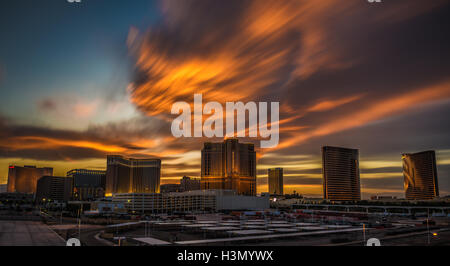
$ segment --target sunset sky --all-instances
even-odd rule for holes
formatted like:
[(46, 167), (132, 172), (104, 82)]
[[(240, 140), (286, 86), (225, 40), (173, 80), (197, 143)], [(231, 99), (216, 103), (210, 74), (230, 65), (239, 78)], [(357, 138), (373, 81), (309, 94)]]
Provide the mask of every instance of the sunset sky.
[[(206, 138), (176, 139), (171, 135), (171, 105), (178, 101), (193, 102), (194, 93), (202, 93), (205, 101), (280, 102), (280, 144), (274, 149), (258, 149), (258, 193), (267, 191), (267, 168), (284, 167), (285, 193), (297, 192), (309, 196), (322, 196), (321, 147), (327, 145), (360, 149), (361, 186), (364, 199), (374, 194), (404, 197), (401, 154), (435, 149), (437, 155), (440, 195), (450, 195), (450, 36), (447, 31), (450, 24), (450, 3), (444, 0), (384, 0), (380, 3), (370, 3), (364, 0), (271, 1), (267, 0), (171, 0), (159, 1), (137, 0), (84, 0), (80, 3), (69, 3), (65, 0), (16, 0), (1, 2), (0, 10), (0, 183), (7, 183), (8, 164), (55, 167), (54, 175), (62, 175), (74, 168), (106, 169), (106, 154), (119, 154), (132, 157), (158, 157), (162, 159), (162, 183), (175, 183), (184, 175), (200, 177), (200, 151)], [(258, 139), (242, 139), (259, 145)]]

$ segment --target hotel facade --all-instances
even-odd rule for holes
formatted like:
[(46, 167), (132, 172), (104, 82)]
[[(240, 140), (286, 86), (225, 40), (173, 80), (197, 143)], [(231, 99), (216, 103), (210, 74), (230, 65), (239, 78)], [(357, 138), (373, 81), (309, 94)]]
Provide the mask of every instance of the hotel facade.
[(282, 195), (284, 194), (283, 187), (283, 168), (271, 168), (273, 169), (268, 169), (268, 180), (269, 190), (269, 194), (274, 195)]
[(21, 167), (12, 165), (9, 166), (8, 179), (8, 192), (13, 193), (18, 192), (16, 193), (35, 194), (36, 192), (38, 179), (44, 176), (53, 176), (53, 168), (38, 168), (35, 166), (27, 166)]
[(73, 200), (92, 200), (104, 197), (105, 193), (106, 171), (99, 170), (79, 169), (74, 169), (67, 172), (67, 177), (71, 177), (73, 181)]
[(106, 195), (110, 195), (120, 193), (160, 193), (161, 159), (139, 159), (127, 158), (116, 155), (109, 155), (107, 158), (106, 185)]
[(434, 151), (426, 151), (412, 154), (403, 154), (402, 157), (404, 181), (405, 197), (408, 200), (431, 200), (439, 196), (438, 179), (437, 175), (436, 158)]
[(50, 201), (66, 202), (70, 200), (72, 195), (72, 189), (73, 179), (70, 177), (45, 176), (44, 176), (39, 179), (37, 183), (36, 200), (37, 202)]
[(256, 195), (256, 152), (253, 144), (239, 143), (237, 139), (228, 139), (220, 143), (205, 143), (201, 153), (201, 189), (205, 190), (210, 189), (234, 190), (240, 195), (245, 195), (252, 196)]
[(355, 149), (325, 146), (326, 147), (322, 147), (322, 161), (323, 185), (324, 199), (332, 201), (357, 201), (361, 200), (360, 183), (359, 158), (359, 151)]
[(129, 213), (160, 213), (183, 212), (215, 212), (225, 210), (264, 210), (270, 208), (269, 194), (258, 197), (253, 196), (237, 195), (236, 191), (232, 190), (201, 190), (184, 192), (162, 193), (136, 193), (114, 194), (112, 197), (112, 203), (123, 204)]

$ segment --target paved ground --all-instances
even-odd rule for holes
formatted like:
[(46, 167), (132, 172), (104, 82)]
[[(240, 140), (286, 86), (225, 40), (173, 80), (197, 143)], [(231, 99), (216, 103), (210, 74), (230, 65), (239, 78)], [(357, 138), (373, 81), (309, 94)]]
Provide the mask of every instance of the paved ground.
[(0, 221), (0, 246), (65, 246), (66, 244), (64, 240), (60, 237), (46, 225), (40, 222), (28, 221)]
[[(51, 225), (50, 228), (54, 230), (67, 230), (71, 229), (78, 230), (79, 226), (78, 224), (58, 224), (56, 225)], [(106, 226), (96, 225), (91, 225), (81, 224), (81, 230), (87, 230), (104, 229), (105, 227)]]

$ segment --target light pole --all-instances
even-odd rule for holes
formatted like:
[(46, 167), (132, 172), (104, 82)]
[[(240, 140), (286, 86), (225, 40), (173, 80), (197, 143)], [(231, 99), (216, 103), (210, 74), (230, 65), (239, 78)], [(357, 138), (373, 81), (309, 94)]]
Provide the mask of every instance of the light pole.
[(430, 245), (430, 236), (429, 221), (429, 207), (427, 210), (427, 221), (426, 219), (427, 223), (427, 237), (428, 245)]
[(367, 244), (366, 243), (366, 235), (365, 230), (366, 232), (365, 227), (365, 223), (363, 223), (363, 245)]
[(81, 242), (81, 216), (83, 205), (83, 204), (82, 202), (79, 210), (78, 225), (79, 235), (79, 239)]

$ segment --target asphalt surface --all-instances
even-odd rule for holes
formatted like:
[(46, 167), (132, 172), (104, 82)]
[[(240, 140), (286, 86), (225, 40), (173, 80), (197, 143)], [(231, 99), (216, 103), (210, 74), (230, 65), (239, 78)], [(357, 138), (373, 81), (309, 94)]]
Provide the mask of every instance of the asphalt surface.
[(0, 246), (65, 246), (66, 242), (46, 225), (40, 222), (30, 221), (0, 221)]

